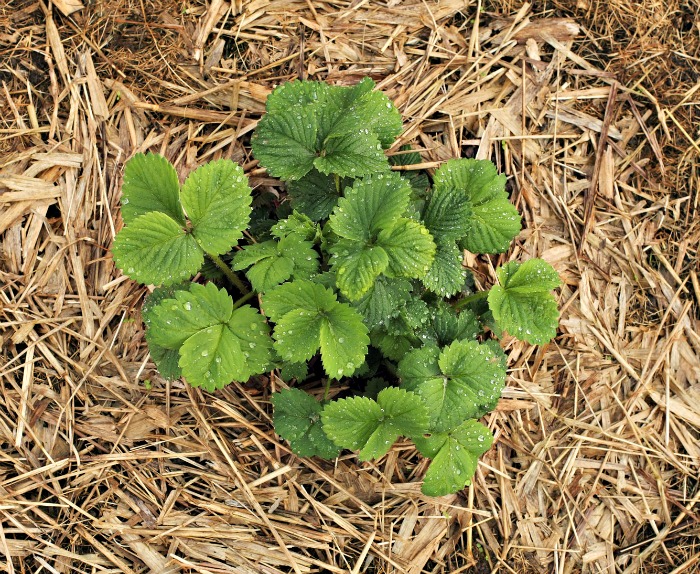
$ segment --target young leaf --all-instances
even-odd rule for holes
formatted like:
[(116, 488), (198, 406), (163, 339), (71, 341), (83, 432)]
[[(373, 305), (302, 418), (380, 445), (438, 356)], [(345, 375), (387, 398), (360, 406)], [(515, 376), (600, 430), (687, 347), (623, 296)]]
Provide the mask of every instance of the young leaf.
[(344, 375), (350, 375), (363, 364), (369, 341), (366, 328), (359, 313), (346, 304), (338, 302), (332, 291), (310, 281), (296, 280), (279, 286), (267, 293), (263, 302), (266, 313), (276, 324), (274, 331), (275, 347), (278, 352), (285, 360), (296, 362), (307, 360), (317, 352), (320, 346), (322, 361), (326, 372), (330, 378), (339, 378)]
[(380, 246), (373, 246), (349, 240), (342, 239), (330, 250), (333, 255), (332, 268), (336, 274), (337, 288), (351, 301), (359, 299), (373, 286), (377, 277), (386, 270), (389, 260), (386, 252)]
[(438, 432), (443, 432), (459, 424), (464, 420), (481, 416), (495, 405), (504, 385), (506, 372), (491, 349), (474, 341), (455, 341), (440, 352), (436, 361), (434, 347), (428, 347), (410, 352), (399, 364), (399, 373), (405, 389), (419, 393), (425, 402), (431, 414), (431, 430)]
[(418, 278), (428, 272), (435, 256), (436, 247), (432, 237), (426, 228), (417, 222), (412, 220), (403, 218), (398, 220), (395, 226), (380, 232), (377, 239), (377, 244), (385, 250), (389, 258), (388, 275), (398, 277)]
[(331, 459), (338, 456), (340, 448), (328, 439), (322, 428), (321, 421), (322, 405), (310, 395), (298, 389), (290, 388), (274, 394), (271, 399), (274, 409), (273, 423), (277, 434), (289, 442), (293, 452), (299, 456), (308, 457), (316, 455), (326, 459)]
[(551, 265), (540, 259), (531, 259), (521, 264), (514, 262), (508, 263), (497, 270), (500, 285), (496, 285), (489, 291), (488, 298), (489, 307), (498, 325), (519, 339), (532, 344), (542, 344), (548, 342), (555, 336), (558, 323), (558, 312), (556, 300), (550, 291), (560, 285), (560, 277)]
[(515, 208), (510, 202), (505, 191), (505, 176), (498, 174), (495, 167), (489, 160), (458, 159), (448, 161), (435, 172), (433, 193), (443, 193), (449, 189), (466, 194), (471, 206), (472, 213), (468, 220), (468, 233), (462, 238), (462, 246), (475, 253), (498, 253), (507, 250), (512, 240), (520, 232), (520, 216)]
[(193, 227), (192, 235), (207, 253), (217, 255), (228, 252), (242, 236), (250, 221), (252, 196), (250, 188), (242, 168), (230, 160), (218, 160), (199, 167), (190, 174), (182, 187), (181, 200)]
[(112, 247), (112, 253), (116, 265), (124, 271), (126, 275), (143, 284), (156, 284), (171, 285), (188, 278), (195, 274), (203, 264), (205, 254), (192, 235), (185, 231), (182, 226), (165, 213), (154, 211), (140, 216), (135, 219), (118, 233)]
[(340, 447), (356, 450), (360, 449), (359, 458), (364, 461), (378, 458), (386, 454), (399, 436), (416, 437), (428, 431), (428, 411), (418, 395), (390, 386), (379, 393), (376, 401), (365, 397), (356, 397), (337, 400), (326, 405), (321, 414), (324, 431), (329, 438)]
[(299, 235), (301, 239), (313, 242), (319, 233), (318, 226), (305, 214), (295, 210), (291, 215), (284, 219), (279, 220), (270, 230), (272, 236), (279, 239), (283, 239), (293, 234)]
[(414, 437), (414, 441), (422, 454), (433, 459), (426, 473), (422, 487), (422, 492), (429, 496), (441, 496), (454, 493), (465, 487), (474, 475), (477, 467), (479, 456), (489, 450), (493, 441), (493, 436), (487, 427), (475, 420), (466, 420), (458, 427), (445, 433), (435, 433), (428, 438), (420, 437)]
[(192, 284), (189, 291), (176, 291), (173, 298), (163, 300), (152, 310), (149, 331), (150, 340), (166, 349), (179, 349), (179, 364), (185, 377), (192, 386), (200, 386), (211, 391), (224, 386), (233, 380), (246, 381), (253, 375), (264, 371), (271, 358), (271, 342), (264, 318), (250, 306), (243, 306), (233, 311), (233, 302), (224, 289), (219, 290), (213, 283), (205, 285)]
[(330, 218), (331, 226), (334, 232), (340, 237), (357, 241), (368, 241), (376, 236), (382, 230), (391, 227), (403, 214), (408, 204), (410, 197), (410, 185), (397, 174), (393, 173), (387, 175), (381, 174), (356, 181), (351, 188), (347, 189), (344, 198), (340, 199), (337, 206)]
[(122, 189), (122, 216), (126, 226), (140, 216), (153, 211), (159, 211), (169, 216), (179, 224), (184, 225), (185, 220), (179, 197), (180, 187), (177, 173), (172, 165), (167, 159), (160, 155), (152, 153), (146, 154), (139, 153), (135, 155), (125, 164), (124, 177)]

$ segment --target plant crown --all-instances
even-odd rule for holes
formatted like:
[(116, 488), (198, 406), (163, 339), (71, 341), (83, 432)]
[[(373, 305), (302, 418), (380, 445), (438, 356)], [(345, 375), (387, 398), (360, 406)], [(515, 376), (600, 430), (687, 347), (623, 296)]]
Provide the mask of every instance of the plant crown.
[[(384, 154), (402, 131), (402, 118), (393, 103), (367, 78), (350, 88), (313, 81), (288, 82), (273, 91), (252, 139), (252, 153), (269, 174), (286, 182), (289, 201), (266, 202), (261, 194), (254, 198), (242, 168), (229, 160), (216, 160), (193, 170), (181, 186), (174, 167), (159, 154), (137, 154), (125, 164), (122, 203), (124, 225), (111, 247), (115, 263), (134, 281), (159, 286), (147, 298), (142, 311), (150, 353), (162, 376), (211, 391), (278, 368), (282, 380), (312, 383), (325, 379), (325, 392), (309, 394), (296, 386), (272, 395), (275, 429), (297, 455), (333, 458), (343, 449), (357, 450), (361, 461), (384, 456), (399, 436), (410, 438), (430, 463), (421, 489), (433, 497), (455, 492), (470, 482), (479, 456), (491, 447), (492, 433), (477, 420), (495, 407), (506, 381), (506, 357), (494, 338), (504, 331), (532, 344), (543, 344), (556, 335), (558, 308), (551, 291), (559, 285), (559, 275), (542, 259), (508, 263), (497, 269), (498, 284), (487, 291), (474, 291), (474, 280), (462, 263), (463, 251), (488, 254), (505, 252), (520, 229), (520, 217), (505, 191), (505, 179), (489, 161), (454, 158), (435, 170), (431, 183), (424, 171), (393, 171), (392, 166), (421, 163), (418, 153), (403, 150), (389, 158)], [(330, 399), (332, 382), (341, 382), (342, 398)]]

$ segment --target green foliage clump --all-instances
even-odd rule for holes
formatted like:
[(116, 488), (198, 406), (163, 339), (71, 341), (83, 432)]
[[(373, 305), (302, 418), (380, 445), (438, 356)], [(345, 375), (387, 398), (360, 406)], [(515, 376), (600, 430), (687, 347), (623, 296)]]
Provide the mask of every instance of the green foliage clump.
[[(272, 395), (275, 429), (298, 455), (334, 458), (343, 449), (357, 450), (361, 461), (385, 455), (399, 436), (412, 439), (421, 454), (431, 459), (422, 490), (433, 497), (462, 489), (474, 474), (479, 456), (491, 447), (492, 434), (478, 419), (495, 408), (506, 380), (506, 358), (497, 341), (489, 337), (505, 331), (532, 344), (544, 344), (556, 334), (558, 309), (551, 291), (559, 285), (559, 277), (551, 266), (538, 258), (497, 268), (498, 283), (488, 291), (472, 293), (473, 280), (462, 264), (463, 250), (488, 254), (505, 252), (520, 229), (520, 216), (505, 192), (505, 179), (489, 161), (454, 158), (435, 171), (431, 182), (423, 172), (393, 172), (391, 166), (421, 162), (419, 155), (406, 149), (389, 160), (385, 153), (403, 129), (400, 114), (391, 101), (367, 78), (351, 88), (310, 81), (289, 82), (273, 91), (252, 140), (253, 153), (269, 174), (285, 181), (289, 200), (275, 210), (266, 204), (253, 207), (253, 195), (241, 167), (228, 160), (213, 161), (193, 171), (181, 186), (172, 164), (158, 154), (136, 155), (125, 166), (122, 202), (123, 227), (111, 248), (116, 265), (135, 281), (158, 286), (144, 303), (143, 314), (150, 353), (164, 378), (184, 377), (190, 385), (212, 391), (278, 369), (283, 378), (324, 380), (325, 390), (321, 399), (294, 387)], [(342, 380), (347, 387), (364, 387), (366, 392), (329, 400), (333, 382)]]

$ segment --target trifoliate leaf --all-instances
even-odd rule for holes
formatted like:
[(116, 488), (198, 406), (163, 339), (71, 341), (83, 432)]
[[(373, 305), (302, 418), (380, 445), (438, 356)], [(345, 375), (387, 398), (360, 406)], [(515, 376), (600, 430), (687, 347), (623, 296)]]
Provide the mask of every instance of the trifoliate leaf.
[(317, 136), (318, 129), (315, 108), (310, 106), (306, 107), (299, 106), (277, 113), (269, 113), (263, 116), (259, 122), (251, 143), (254, 156), (267, 170), (270, 175), (285, 180), (296, 180), (301, 178), (312, 170), (317, 154)]
[(382, 174), (356, 181), (351, 188), (347, 189), (344, 198), (340, 199), (336, 208), (330, 218), (331, 226), (334, 232), (340, 237), (358, 241), (367, 241), (373, 238), (382, 230), (391, 227), (403, 214), (408, 204), (410, 197), (410, 187), (397, 173)]
[(125, 165), (122, 193), (122, 218), (127, 225), (140, 216), (153, 211), (158, 211), (164, 213), (181, 225), (186, 224), (182, 208), (180, 204), (180, 187), (177, 173), (172, 165), (167, 159), (160, 155), (152, 153), (146, 154), (139, 153), (133, 156)]
[(466, 235), (470, 228), (470, 219), (473, 215), (469, 199), (464, 191), (450, 187), (436, 187), (430, 195), (423, 211), (423, 223), (435, 238), (444, 243), (454, 241)]
[(254, 289), (259, 292), (264, 292), (289, 279), (296, 270), (305, 276), (313, 275), (318, 269), (318, 255), (311, 242), (306, 241), (299, 235), (293, 233), (279, 240), (272, 240), (246, 246), (235, 255), (233, 266), (234, 270), (241, 270), (250, 267), (246, 274)]
[(231, 160), (219, 160), (205, 164), (192, 172), (183, 185), (181, 195), (182, 204), (193, 226), (192, 235), (207, 253), (217, 255), (228, 252), (242, 236), (250, 221), (252, 196), (250, 188), (242, 168)]
[(472, 311), (468, 309), (462, 310), (459, 314), (449, 305), (445, 303), (439, 303), (430, 323), (421, 335), (421, 338), (425, 341), (431, 341), (440, 346), (448, 345), (456, 340), (470, 340), (475, 339), (482, 329), (477, 317)]
[(341, 449), (328, 439), (323, 430), (321, 423), (321, 414), (322, 406), (315, 398), (303, 391), (292, 388), (273, 394), (272, 399), (274, 410), (273, 421), (276, 433), (289, 442), (294, 453), (302, 457), (319, 456), (326, 459), (336, 458)]
[[(440, 352), (437, 362), (438, 372), (434, 362), (429, 362), (429, 352), (434, 354), (434, 347), (425, 347), (416, 351), (412, 351), (399, 363), (399, 372), (405, 389), (420, 393), (431, 414), (431, 430), (438, 432), (443, 432), (459, 424), (467, 418), (478, 418), (494, 406), (499, 397), (505, 382), (505, 371), (491, 349), (474, 341), (455, 341)], [(425, 373), (425, 378), (421, 381), (421, 373)]]
[(390, 386), (379, 393), (376, 401), (365, 397), (356, 397), (337, 400), (326, 405), (321, 414), (324, 431), (329, 438), (340, 447), (356, 450), (360, 449), (359, 458), (364, 461), (378, 458), (386, 454), (399, 436), (415, 437), (426, 433), (428, 429), (428, 411), (418, 395)]
[(306, 215), (298, 211), (294, 211), (291, 215), (286, 218), (281, 220), (271, 228), (271, 234), (278, 239), (282, 239), (292, 234), (299, 235), (303, 240), (314, 241), (318, 232), (317, 225)]
[(496, 270), (500, 285), (496, 285), (489, 291), (488, 298), (489, 307), (498, 325), (519, 339), (534, 344), (543, 344), (555, 337), (558, 324), (558, 312), (556, 300), (550, 291), (559, 286), (561, 281), (558, 274), (550, 264), (540, 259), (532, 259), (522, 263), (511, 262)]
[(378, 236), (376, 243), (386, 251), (389, 258), (388, 274), (397, 277), (419, 278), (429, 271), (435, 255), (436, 247), (432, 237), (426, 228), (417, 222), (409, 219), (399, 219), (395, 226), (390, 229), (381, 231)]
[(419, 437), (414, 437), (414, 441), (421, 453), (433, 459), (426, 473), (422, 487), (422, 492), (429, 496), (441, 496), (457, 492), (469, 484), (476, 471), (479, 456), (489, 450), (493, 441), (493, 436), (489, 429), (477, 421), (473, 420), (466, 420), (458, 427), (446, 433), (436, 433), (427, 438)]
[(336, 178), (332, 175), (321, 174), (318, 170), (314, 169), (299, 180), (289, 182), (288, 191), (293, 207), (300, 212), (306, 215), (313, 221), (321, 221), (329, 216), (337, 204), (343, 189), (348, 181), (344, 178), (340, 179), (336, 186)]
[(112, 252), (115, 263), (126, 275), (143, 284), (156, 284), (170, 285), (191, 277), (198, 271), (204, 260), (204, 254), (192, 235), (186, 232), (180, 224), (164, 213), (153, 211), (140, 216), (132, 221), (118, 233), (112, 247)]
[(448, 161), (435, 172), (433, 193), (453, 190), (465, 193), (471, 205), (468, 233), (460, 240), (463, 247), (475, 253), (498, 253), (507, 250), (512, 240), (520, 232), (520, 216), (514, 206), (509, 202), (505, 187), (506, 176), (498, 174), (494, 165), (488, 160), (459, 159)]
[(189, 291), (176, 291), (173, 298), (163, 300), (150, 312), (149, 340), (166, 349), (179, 349), (179, 364), (186, 379), (192, 386), (201, 386), (210, 391), (224, 386), (233, 380), (245, 381), (253, 375), (264, 371), (271, 358), (271, 342), (264, 318), (251, 307), (246, 305), (233, 311), (233, 300), (224, 289), (218, 289), (210, 283), (204, 286), (192, 283)]
[(337, 137), (326, 140), (324, 147), (319, 156), (314, 159), (313, 166), (320, 172), (326, 174), (337, 174), (342, 177), (359, 177), (378, 172), (383, 170), (387, 171), (389, 167), (381, 145), (372, 133), (347, 133), (342, 137)]
[(322, 360), (326, 373), (332, 378), (352, 375), (355, 370), (363, 364), (369, 342), (367, 330), (358, 312), (345, 303), (339, 303), (332, 291), (311, 281), (296, 280), (273, 289), (266, 295), (263, 304), (267, 314), (276, 324), (274, 332), (276, 350), (287, 361), (300, 362), (308, 359), (316, 353), (320, 347)]
[(341, 239), (331, 250), (333, 257), (331, 261), (333, 270), (336, 274), (337, 288), (351, 301), (359, 299), (372, 287), (377, 277), (386, 270), (389, 260), (385, 251), (380, 246), (373, 246), (354, 241)]
[(353, 305), (362, 315), (365, 323), (370, 330), (382, 324), (388, 319), (394, 317), (399, 314), (404, 304), (410, 297), (412, 287), (409, 281), (404, 279), (381, 276), (377, 278), (374, 284), (364, 296)]
[(443, 297), (449, 297), (459, 292), (463, 287), (465, 282), (466, 272), (462, 265), (462, 252), (453, 241), (445, 243), (443, 242), (438, 242), (433, 262), (428, 272), (422, 279), (423, 284), (432, 291)]
[(331, 377), (337, 379), (344, 375), (350, 377), (364, 362), (369, 342), (367, 330), (359, 313), (348, 305), (343, 303), (338, 303), (327, 311), (320, 328), (320, 343), (322, 360), (325, 372)]

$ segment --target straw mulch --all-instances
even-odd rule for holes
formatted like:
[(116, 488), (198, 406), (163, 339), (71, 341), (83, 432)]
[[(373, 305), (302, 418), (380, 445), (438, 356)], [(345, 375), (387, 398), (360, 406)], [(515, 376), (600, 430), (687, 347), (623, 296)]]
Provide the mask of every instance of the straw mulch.
[[(311, 1), (300, 0), (116, 1), (104, 2), (9, 0), (0, 5), (0, 562), (8, 573), (321, 573), (690, 573), (700, 571), (700, 364), (698, 246), (700, 242), (698, 117), (700, 54), (697, 4), (683, 1), (517, 3), (455, 0)], [(296, 458), (271, 430), (269, 394), (285, 384), (274, 376), (209, 394), (158, 378), (146, 350), (139, 310), (145, 289), (122, 277), (111, 261), (108, 247), (121, 224), (119, 204), (122, 165), (135, 152), (154, 150), (172, 159), (182, 177), (205, 161), (226, 156), (242, 163), (258, 191), (280, 190), (253, 161), (247, 143), (272, 86), (297, 76), (348, 84), (370, 74), (397, 104), (407, 120), (401, 143), (411, 143), (431, 165), (456, 156), (492, 158), (506, 174), (525, 225), (511, 252), (499, 258), (466, 256), (481, 285), (492, 284), (497, 263), (539, 256), (553, 264), (562, 276), (560, 337), (541, 349), (505, 339), (510, 356), (510, 381), (497, 411), (485, 419), (496, 434), (496, 445), (482, 460), (473, 485), (454, 496), (430, 500), (419, 493), (425, 463), (406, 442), (376, 463), (360, 464), (351, 452), (332, 462)]]

